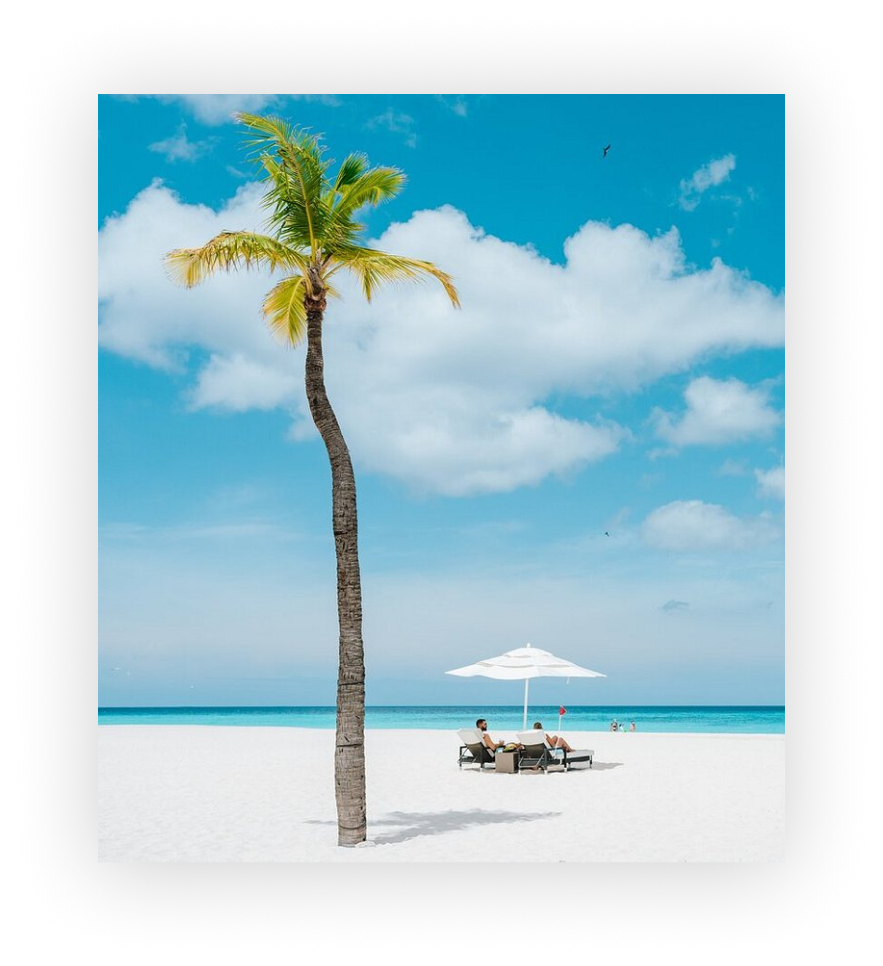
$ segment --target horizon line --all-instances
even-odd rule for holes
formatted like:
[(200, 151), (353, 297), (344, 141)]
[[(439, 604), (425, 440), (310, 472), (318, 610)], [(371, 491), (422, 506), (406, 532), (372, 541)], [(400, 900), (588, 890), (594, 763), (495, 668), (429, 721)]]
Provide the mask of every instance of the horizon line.
[[(239, 709), (248, 708), (268, 710), (299, 709), (336, 709), (336, 705), (310, 705), (300, 704), (272, 705), (236, 703), (237, 704), (177, 705), (151, 704), (139, 705), (98, 705), (98, 711), (143, 710), (196, 710)], [(601, 709), (621, 707), (647, 707), (720, 708), (785, 708), (785, 704), (758, 704), (746, 703), (724, 704), (681, 704), (677, 703), (643, 704), (627, 702), (619, 702), (615, 704), (595, 705), (571, 704), (570, 708), (594, 708)], [(523, 704), (426, 704), (366, 704), (365, 708), (476, 708), (510, 708), (521, 709)], [(531, 707), (560, 707), (559, 702), (547, 705), (539, 704)]]

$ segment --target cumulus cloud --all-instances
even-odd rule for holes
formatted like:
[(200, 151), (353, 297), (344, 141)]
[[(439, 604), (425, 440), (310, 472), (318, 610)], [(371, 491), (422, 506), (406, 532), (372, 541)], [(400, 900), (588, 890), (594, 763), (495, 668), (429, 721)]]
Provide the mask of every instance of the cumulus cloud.
[(214, 407), (232, 411), (243, 412), (251, 409), (270, 410), (278, 407), (280, 400), (296, 398), (300, 385), (299, 373), (280, 371), (279, 367), (248, 358), (239, 352), (229, 357), (213, 354), (198, 374), (197, 384), (190, 394), (190, 402), (195, 409)]
[(684, 393), (686, 409), (679, 420), (661, 409), (654, 409), (651, 418), (658, 436), (677, 447), (692, 445), (729, 443), (759, 437), (767, 437), (782, 423), (782, 415), (769, 405), (768, 391), (765, 387), (751, 388), (737, 379), (717, 380), (710, 377), (699, 377), (690, 383)]
[(211, 149), (215, 139), (207, 139), (196, 141), (188, 140), (185, 124), (181, 124), (176, 134), (166, 139), (152, 143), (148, 146), (149, 150), (164, 155), (167, 161), (172, 162), (181, 161), (194, 162), (201, 156)]
[(318, 102), (331, 106), (337, 106), (340, 102), (336, 95), (220, 94), (192, 95), (177, 94), (179, 95), (155, 95), (162, 101), (179, 101), (200, 122), (207, 125), (220, 125), (228, 122), (234, 112), (261, 113), (266, 107), (274, 107), (281, 98)]
[[(551, 396), (589, 398), (617, 390), (633, 390), (666, 373), (680, 371), (709, 353), (783, 344), (783, 300), (716, 259), (706, 271), (687, 268), (676, 230), (653, 238), (633, 227), (589, 222), (565, 243), (565, 264), (553, 264), (531, 249), (485, 234), (455, 208), (416, 212), (370, 243), (382, 249), (433, 261), (455, 276), (464, 308), (455, 311), (436, 282), (388, 288), (367, 305), (351, 281), (340, 279), (343, 301), (331, 301), (326, 318), (326, 376), (330, 395), (358, 464), (433, 493), (456, 494), (504, 491), (538, 482), (551, 473), (567, 474), (614, 451), (628, 435), (622, 427), (599, 419), (567, 419), (547, 403)], [(169, 249), (199, 245), (223, 229), (262, 229), (261, 186), (247, 183), (218, 211), (185, 203), (158, 181), (139, 194), (124, 213), (106, 221), (99, 235), (99, 339), (105, 349), (169, 370), (195, 370), (190, 404), (234, 409), (282, 407), (293, 413), (295, 439), (314, 436), (302, 386), (303, 351), (279, 348), (259, 318), (261, 299), (274, 281), (256, 273), (221, 275), (188, 292), (166, 278), (161, 258)]]
[(756, 469), (754, 474), (758, 484), (758, 494), (762, 497), (785, 500), (785, 466), (779, 466), (767, 471)]
[(746, 550), (770, 543), (778, 537), (779, 531), (771, 517), (764, 515), (754, 518), (739, 518), (721, 506), (696, 500), (671, 502), (651, 512), (643, 523), (642, 535), (646, 543), (659, 549), (679, 551)]
[(156, 181), (132, 200), (125, 214), (107, 219), (99, 234), (99, 344), (113, 352), (167, 370), (181, 369), (187, 363), (187, 349), (199, 347), (228, 358), (240, 353), (258, 362), (272, 359), (278, 349), (260, 327), (260, 302), (268, 287), (268, 278), (246, 273), (219, 276), (190, 292), (177, 288), (165, 273), (162, 258), (171, 248), (199, 246), (225, 228), (260, 230), (266, 216), (260, 210), (260, 185), (247, 183), (218, 212), (201, 205), (182, 205), (175, 194)]
[(732, 154), (728, 154), (720, 158), (712, 160), (694, 172), (690, 178), (681, 181), (679, 202), (682, 209), (689, 211), (694, 210), (700, 202), (702, 196), (707, 190), (728, 180), (731, 172), (736, 168), (736, 157)]

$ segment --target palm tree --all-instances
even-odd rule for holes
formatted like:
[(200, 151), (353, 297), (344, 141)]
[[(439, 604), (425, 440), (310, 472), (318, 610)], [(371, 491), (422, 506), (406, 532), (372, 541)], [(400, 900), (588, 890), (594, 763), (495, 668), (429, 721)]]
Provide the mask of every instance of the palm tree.
[(336, 549), (339, 632), (339, 662), (335, 754), (335, 786), (338, 820), (338, 845), (351, 847), (366, 839), (364, 728), (365, 681), (360, 571), (358, 555), (356, 486), (349, 450), (325, 390), (322, 329), (327, 297), (337, 295), (332, 279), (343, 268), (354, 274), (369, 302), (379, 284), (432, 276), (440, 282), (455, 308), (460, 304), (451, 277), (430, 263), (374, 250), (358, 243), (364, 226), (356, 220), (360, 210), (393, 198), (406, 181), (402, 171), (387, 167), (370, 168), (365, 154), (349, 154), (331, 178), (332, 161), (326, 158), (319, 138), (279, 118), (241, 113), (235, 116), (253, 135), (248, 142), (267, 188), (262, 204), (269, 213), (266, 234), (226, 230), (199, 248), (171, 251), (165, 261), (174, 279), (191, 288), (218, 270), (259, 267), (285, 274), (263, 300), (263, 314), (273, 333), (294, 347), (306, 336), (305, 391), (312, 416), (327, 449), (332, 475), (332, 522)]

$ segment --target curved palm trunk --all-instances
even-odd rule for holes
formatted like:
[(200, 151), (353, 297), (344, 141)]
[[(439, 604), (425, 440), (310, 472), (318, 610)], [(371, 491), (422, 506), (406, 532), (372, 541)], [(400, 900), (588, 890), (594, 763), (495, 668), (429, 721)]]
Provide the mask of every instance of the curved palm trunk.
[(339, 631), (339, 662), (335, 759), (335, 789), (338, 817), (338, 846), (353, 846), (366, 840), (366, 811), (364, 729), (365, 674), (362, 634), (362, 610), (357, 538), (357, 515), (355, 479), (348, 449), (325, 390), (322, 345), (322, 323), (326, 299), (322, 296), (305, 299), (308, 329), (305, 377), (307, 396), (312, 416), (326, 446), (331, 466), (332, 478), (333, 528), (336, 548)]

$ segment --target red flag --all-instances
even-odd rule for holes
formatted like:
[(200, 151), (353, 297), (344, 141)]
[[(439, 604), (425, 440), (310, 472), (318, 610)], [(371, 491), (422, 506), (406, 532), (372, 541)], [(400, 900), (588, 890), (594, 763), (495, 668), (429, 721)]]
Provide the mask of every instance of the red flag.
[(563, 715), (566, 713), (566, 709), (562, 706), (560, 706), (559, 709), (559, 716)]

